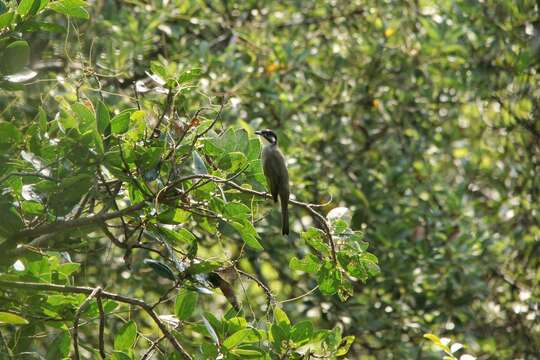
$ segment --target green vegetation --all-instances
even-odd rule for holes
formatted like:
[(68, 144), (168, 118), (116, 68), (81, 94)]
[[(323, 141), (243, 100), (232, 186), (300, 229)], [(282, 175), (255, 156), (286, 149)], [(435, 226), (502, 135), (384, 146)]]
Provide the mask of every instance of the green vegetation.
[[(169, 0), (165, 1), (0, 0), (0, 333), (0, 359), (337, 359), (536, 359), (540, 353), (539, 301), (540, 297), (540, 5), (532, 1), (288, 1)], [(275, 131), (288, 161), (291, 184), (291, 236), (281, 236), (280, 210), (268, 193), (260, 162), (261, 142), (253, 132), (266, 127)]]

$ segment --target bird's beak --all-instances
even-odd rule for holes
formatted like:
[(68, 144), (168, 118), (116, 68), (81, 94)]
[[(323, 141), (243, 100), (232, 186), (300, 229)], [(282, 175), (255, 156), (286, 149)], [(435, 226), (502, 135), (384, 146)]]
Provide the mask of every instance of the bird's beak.
[(255, 134), (260, 135), (262, 136), (262, 134), (263, 136), (262, 131), (255, 131)]

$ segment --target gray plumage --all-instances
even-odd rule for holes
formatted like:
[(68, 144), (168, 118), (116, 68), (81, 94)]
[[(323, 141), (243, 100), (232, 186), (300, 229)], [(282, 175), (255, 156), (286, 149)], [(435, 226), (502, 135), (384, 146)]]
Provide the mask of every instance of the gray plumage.
[(280, 150), (277, 145), (277, 137), (273, 131), (269, 130), (262, 130), (255, 133), (262, 136), (268, 143), (263, 148), (261, 158), (264, 172), (270, 192), (274, 201), (277, 202), (279, 197), (282, 215), (282, 233), (285, 235), (289, 234), (289, 228), (288, 205), (290, 193), (289, 188), (289, 178), (286, 163), (286, 159)]

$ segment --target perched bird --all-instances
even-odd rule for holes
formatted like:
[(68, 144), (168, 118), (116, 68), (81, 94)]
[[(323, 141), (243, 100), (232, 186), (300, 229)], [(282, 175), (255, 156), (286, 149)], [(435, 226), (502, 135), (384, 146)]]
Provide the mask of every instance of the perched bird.
[(285, 235), (289, 234), (289, 228), (288, 205), (290, 192), (289, 189), (289, 177), (285, 157), (279, 149), (277, 143), (277, 135), (271, 130), (267, 129), (254, 132), (264, 139), (265, 144), (262, 151), (262, 164), (267, 183), (274, 202), (277, 202), (279, 196), (282, 214), (282, 234)]

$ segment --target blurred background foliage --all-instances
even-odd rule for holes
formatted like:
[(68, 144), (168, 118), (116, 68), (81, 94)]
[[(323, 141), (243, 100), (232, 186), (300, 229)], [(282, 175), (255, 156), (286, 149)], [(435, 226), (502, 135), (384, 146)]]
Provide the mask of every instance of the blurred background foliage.
[[(288, 161), (294, 199), (315, 204), (333, 200), (319, 211), (325, 214), (337, 206), (347, 208), (350, 229), (360, 232), (379, 261), (380, 273), (366, 282), (352, 281), (348, 300), (313, 291), (317, 278), (288, 267), (292, 257), (302, 258), (308, 251), (298, 234), (317, 222), (298, 206), (291, 209), (292, 243), (279, 236), (279, 215), (259, 198), (255, 205), (241, 194), (233, 195), (252, 209), (250, 216), (263, 217), (254, 222), (263, 251), (240, 250), (241, 242), (231, 242), (231, 227), (218, 228), (194, 216), (174, 213), (196, 236), (200, 255), (221, 260), (240, 258), (240, 268), (255, 274), (281, 300), (307, 295), (281, 305), (295, 323), (308, 319), (320, 328), (336, 328), (355, 339), (347, 355), (350, 359), (436, 359), (442, 356), (422, 335), (430, 332), (466, 344), (466, 351), (482, 359), (536, 359), (540, 353), (539, 290), (540, 220), (540, 114), (539, 101), (540, 3), (526, 0), (443, 1), (270, 1), (186, 0), (113, 1), (95, 0), (82, 7), (88, 16), (45, 8), (40, 24), (19, 29), (30, 48), (28, 67), (37, 73), (28, 81), (8, 80), (10, 69), (4, 69), (0, 103), (2, 140), (14, 124), (21, 141), (0, 140), (2, 174), (14, 170), (14, 162), (32, 163), (20, 150), (51, 161), (67, 159), (78, 165), (56, 170), (55, 177), (72, 179), (54, 192), (44, 185), (37, 191), (50, 192), (47, 208), (55, 210), (39, 223), (66, 216), (88, 188), (98, 192), (91, 154), (73, 137), (63, 150), (32, 145), (40, 124), (60, 121), (76, 102), (93, 106), (101, 100), (114, 115), (128, 108), (145, 112), (141, 131), (154, 128), (165, 108), (168, 84), (159, 84), (160, 79), (186, 77), (172, 105), (173, 115), (163, 131), (168, 135), (216, 118), (221, 98), (227, 99), (215, 131), (253, 139), (253, 131), (262, 127), (275, 130)], [(102, 233), (71, 233), (56, 241), (52, 249), (67, 251), (81, 265), (74, 282), (80, 285), (105, 285), (112, 292), (157, 300), (171, 283), (151, 272), (142, 261), (149, 254), (135, 250), (126, 263), (124, 249), (113, 247)], [(254, 323), (264, 318), (265, 294), (255, 283), (246, 283), (237, 289), (247, 319)], [(200, 143), (202, 156), (186, 152), (190, 162), (179, 169), (184, 172), (199, 160), (207, 167), (212, 156), (211, 138)], [(228, 302), (220, 296), (200, 297), (199, 306), (215, 315), (224, 313)], [(256, 161), (242, 176), (257, 190), (264, 190), (264, 182)], [(156, 168), (150, 155), (135, 161), (150, 183), (156, 176), (144, 170)], [(243, 157), (236, 166), (234, 158), (221, 176), (231, 176), (245, 164)], [(230, 153), (243, 141), (236, 137), (218, 146)], [(28, 214), (42, 215), (39, 203), (29, 195)], [(92, 328), (80, 328), (89, 343), (96, 342)], [(22, 182), (8, 185), (24, 198)], [(140, 141), (131, 116), (132, 143)], [(193, 114), (202, 107), (210, 108), (199, 118)], [(20, 337), (31, 335), (36, 328), (27, 327)], [(16, 8), (16, 2), (5, 2), (4, 9)], [(4, 39), (12, 33), (0, 27)], [(35, 339), (34, 349), (46, 346)]]

